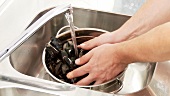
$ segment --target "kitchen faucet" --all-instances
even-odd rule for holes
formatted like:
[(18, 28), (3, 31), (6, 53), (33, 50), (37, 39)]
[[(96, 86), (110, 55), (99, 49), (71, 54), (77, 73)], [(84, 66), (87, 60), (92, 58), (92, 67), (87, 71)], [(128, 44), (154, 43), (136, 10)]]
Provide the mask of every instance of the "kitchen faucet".
[(65, 12), (69, 12), (73, 10), (72, 9), (71, 4), (65, 4), (57, 6), (49, 11), (40, 18), (24, 31), (22, 35), (21, 33), (21, 36), (11, 44), (3, 50), (1, 51), (0, 52), (0, 62), (11, 53), (19, 46), (24, 42), (30, 37), (42, 26), (48, 21), (54, 17), (60, 14)]

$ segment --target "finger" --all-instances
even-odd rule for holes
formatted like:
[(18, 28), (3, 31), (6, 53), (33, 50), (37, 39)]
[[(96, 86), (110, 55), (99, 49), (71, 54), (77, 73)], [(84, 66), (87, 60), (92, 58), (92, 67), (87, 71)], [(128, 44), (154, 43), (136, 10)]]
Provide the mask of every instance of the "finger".
[(97, 81), (93, 84), (96, 85), (103, 83), (104, 82), (100, 80), (98, 81)]
[(89, 61), (93, 54), (93, 51), (92, 50), (90, 51), (81, 57), (75, 60), (75, 62), (77, 65), (81, 65), (87, 63)]
[(96, 37), (83, 43), (77, 46), (79, 47), (86, 50), (89, 50), (99, 45), (99, 42), (98, 37)]
[(77, 77), (82, 76), (88, 73), (90, 69), (87, 65), (83, 65), (85, 66), (82, 66), (72, 71), (67, 74), (67, 78), (71, 79)]
[(76, 85), (85, 85), (83, 86), (88, 85), (94, 81), (94, 78), (90, 75), (88, 75), (88, 76), (77, 82)]

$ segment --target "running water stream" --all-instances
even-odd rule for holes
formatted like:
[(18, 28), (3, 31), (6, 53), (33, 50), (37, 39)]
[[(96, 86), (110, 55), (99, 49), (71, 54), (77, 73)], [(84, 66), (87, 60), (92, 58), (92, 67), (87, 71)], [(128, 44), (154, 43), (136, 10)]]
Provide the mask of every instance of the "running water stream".
[(75, 55), (77, 59), (78, 57), (78, 53), (77, 44), (75, 32), (74, 27), (75, 29), (73, 22), (73, 10), (74, 9), (70, 8), (69, 12), (66, 13), (65, 16), (68, 22), (70, 27), (71, 35), (72, 39), (75, 52)]

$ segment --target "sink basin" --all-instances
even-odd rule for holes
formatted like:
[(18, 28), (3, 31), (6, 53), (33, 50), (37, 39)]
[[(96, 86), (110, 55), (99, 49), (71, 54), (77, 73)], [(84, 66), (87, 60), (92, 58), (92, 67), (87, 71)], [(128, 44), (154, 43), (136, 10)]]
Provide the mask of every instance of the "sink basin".
[[(33, 77), (47, 80), (52, 81), (52, 78), (47, 73), (44, 68), (42, 62), (42, 53), (46, 43), (50, 40), (51, 36), (52, 36), (56, 35), (57, 31), (64, 26), (68, 25), (67, 21), (63, 13), (57, 16), (56, 16), (47, 22), (40, 28), (36, 31), (34, 35), (33, 35), (24, 42), (21, 46), (17, 47), (15, 51), (10, 54), (5, 60), (9, 61), (8, 64), (9, 65), (17, 72), (25, 76), (29, 76)], [(148, 96), (153, 96), (155, 90), (157, 89), (154, 84), (158, 82), (158, 80), (154, 79), (154, 73), (156, 69), (156, 63), (142, 63), (138, 62), (136, 63), (130, 64), (125, 72), (123, 81), (123, 88), (116, 94), (118, 95), (139, 96), (137, 95), (145, 94)], [(110, 13), (92, 10), (86, 9), (74, 8), (74, 25), (79, 28), (96, 28), (103, 29), (109, 31), (113, 31), (117, 29), (127, 21), (130, 17), (125, 15)], [(25, 94), (29, 93), (34, 96), (37, 94), (43, 94), (40, 96), (54, 96), (48, 94), (24, 89), (16, 88), (1, 88), (0, 91), (0, 95), (2, 96), (6, 96), (6, 94), (10, 92), (10, 93), (14, 95), (8, 95), (11, 96), (26, 96)], [(49, 10), (46, 10), (37, 15), (37, 16), (30, 25), (35, 21), (40, 18), (43, 14), (47, 12)], [(113, 94), (102, 95), (102, 93), (100, 94), (103, 96), (112, 96)], [(159, 83), (160, 87), (163, 83)], [(156, 78), (161, 79), (159, 76)], [(161, 91), (163, 95), (163, 93), (165, 92)], [(153, 88), (154, 86), (154, 90), (152, 90)], [(163, 73), (159, 74), (160, 75)]]

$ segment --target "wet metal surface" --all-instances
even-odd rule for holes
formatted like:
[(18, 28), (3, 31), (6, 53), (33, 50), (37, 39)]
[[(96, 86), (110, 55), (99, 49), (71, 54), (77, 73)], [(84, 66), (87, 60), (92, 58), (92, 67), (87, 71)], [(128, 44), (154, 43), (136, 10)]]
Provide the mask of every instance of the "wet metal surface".
[[(21, 73), (22, 73), (21, 78), (23, 74), (33, 77), (49, 80), (51, 81), (52, 79), (46, 72), (42, 64), (42, 53), (46, 43), (50, 40), (51, 36), (56, 35), (56, 32), (62, 27), (67, 25), (67, 22), (64, 16), (64, 14), (60, 14), (54, 18), (49, 21), (42, 27), (32, 36), (12, 53), (9, 58), (7, 58), (3, 62), (7, 62), (7, 65), (12, 65), (13, 69), (17, 71)], [(124, 22), (130, 18), (129, 16), (122, 15), (116, 14), (97, 11), (80, 9), (75, 8), (74, 11), (74, 21), (76, 26), (81, 27), (93, 27), (111, 31), (115, 30), (121, 26)], [(149, 63), (134, 63), (129, 66), (125, 73), (123, 84), (123, 89), (117, 94), (132, 94), (132, 95), (141, 90), (146, 90), (147, 85), (149, 84), (152, 78), (155, 68), (155, 64)], [(78, 90), (80, 92), (88, 92), (84, 90), (86, 89), (77, 89), (75, 91), (71, 91), (74, 93), (73, 96), (76, 96), (75, 93)], [(19, 96), (19, 94), (22, 95), (30, 91), (26, 91), (22, 94), (16, 92), (15, 95)], [(19, 89), (15, 89), (11, 88), (13, 89), (1, 89), (4, 90), (10, 90), (14, 91)], [(29, 93), (32, 95), (36, 94), (34, 91)], [(109, 94), (101, 93), (94, 93), (96, 94), (103, 94), (107, 95)], [(38, 19), (41, 14), (40, 14), (34, 19)], [(87, 90), (92, 94), (94, 91)], [(69, 92), (63, 92), (63, 94), (67, 94)], [(86, 17), (82, 17), (85, 15), (86, 13)], [(9, 63), (8, 59), (11, 61)], [(145, 91), (143, 92), (147, 92), (149, 91)], [(84, 96), (86, 96), (85, 93)], [(144, 93), (139, 93), (142, 94)]]
[[(51, 77), (46, 73), (44, 69), (41, 61), (42, 61), (41, 57), (44, 46), (45, 48), (45, 44), (49, 41), (51, 36), (56, 34), (56, 32), (68, 22), (64, 19), (62, 15), (60, 15), (48, 22), (40, 29), (28, 40), (22, 45), (9, 57), (8, 57), (0, 63), (0, 69), (0, 73), (6, 75), (10, 75), (23, 78), (28, 78), (28, 76), (44, 79), (52, 81)], [(127, 96), (170, 96), (170, 86), (169, 82), (170, 78), (169, 79), (170, 71), (169, 73), (170, 65), (170, 61), (165, 62), (161, 62), (156, 65), (158, 66), (152, 65), (148, 66), (147, 64), (140, 66), (142, 64), (132, 64), (129, 66), (125, 76), (125, 77), (130, 79), (124, 79), (124, 85), (128, 85), (128, 87), (124, 86), (122, 90), (118, 94), (123, 94)], [(116, 30), (118, 28), (127, 20), (128, 20), (129, 16), (120, 15), (114, 14), (109, 14), (104, 12), (100, 12), (88, 10), (76, 10), (73, 16), (77, 16), (74, 21), (76, 26), (80, 27), (93, 27), (103, 29), (110, 31)], [(108, 94), (81, 89), (77, 89), (71, 92), (46, 92), (47, 90), (42, 91), (37, 89), (31, 88), (34, 90), (25, 89), (20, 85), (9, 83), (0, 80), (0, 96), (28, 96), (32, 95), (51, 96), (55, 96), (58, 94), (77, 96), (113, 96), (112, 94)], [(134, 14), (133, 8), (137, 5), (139, 5), (135, 8), (139, 8), (144, 0), (137, 0), (138, 2), (131, 0), (115, 0), (113, 10), (113, 12), (125, 14)], [(38, 16), (34, 19), (37, 20), (43, 13)], [(21, 88), (10, 88), (15, 86), (19, 86)], [(85, 23), (79, 22), (82, 20), (85, 20)], [(81, 16), (84, 16), (84, 19), (81, 18)], [(32, 58), (36, 59), (34, 62)], [(22, 57), (22, 61), (20, 58), (17, 57)], [(107, 26), (112, 25), (114, 26)], [(86, 14), (86, 16), (83, 15)]]

